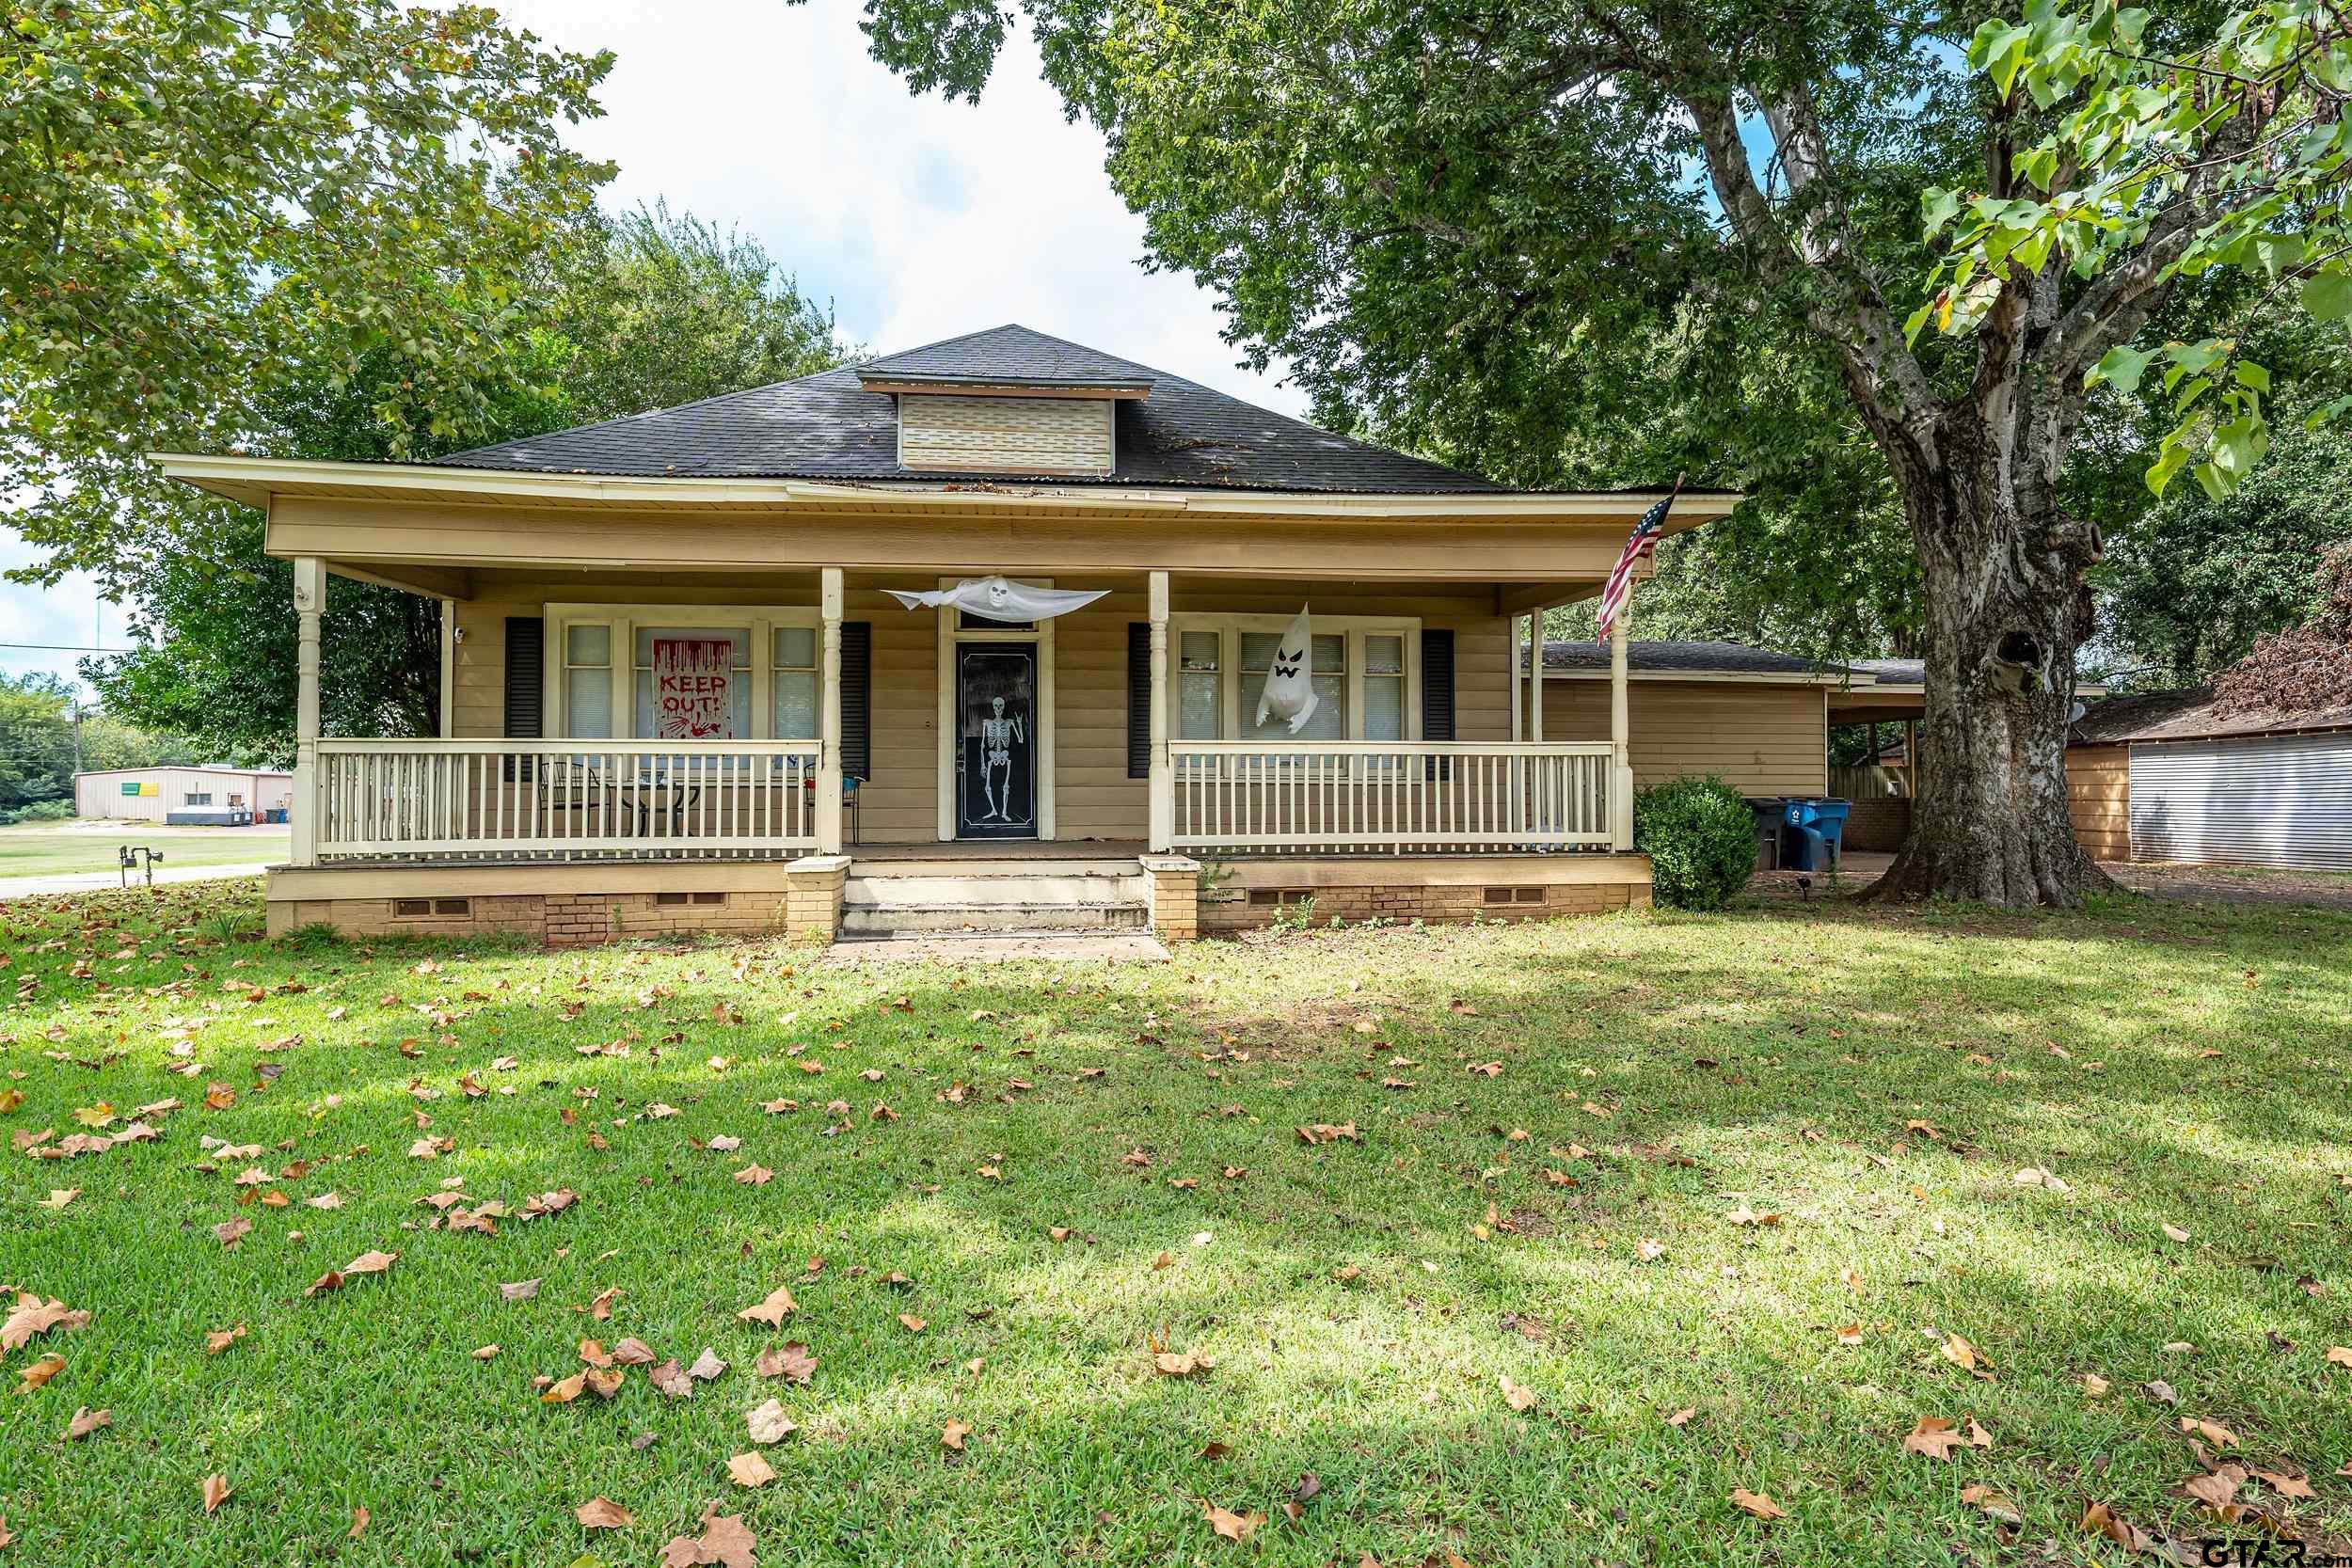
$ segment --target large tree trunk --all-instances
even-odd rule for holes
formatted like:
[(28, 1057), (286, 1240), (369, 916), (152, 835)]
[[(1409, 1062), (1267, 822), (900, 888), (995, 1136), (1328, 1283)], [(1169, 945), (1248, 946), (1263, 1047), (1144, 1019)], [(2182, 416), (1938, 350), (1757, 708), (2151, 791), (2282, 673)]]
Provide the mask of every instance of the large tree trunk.
[(1887, 874), (1863, 895), (1874, 898), (1945, 896), (2011, 906), (2068, 906), (2112, 882), (2081, 848), (2072, 830), (2065, 770), (2075, 650), (2090, 633), (2090, 601), (2083, 575), (2097, 553), (2095, 531), (2058, 513), (2048, 486), (2018, 479), (2026, 465), (2006, 437), (2016, 426), (1984, 421), (1973, 402), (1944, 408), (1929, 430), (1899, 435), (1883, 429), (1923, 570), (1925, 710), (1915, 768), (1919, 784), (1909, 834)]

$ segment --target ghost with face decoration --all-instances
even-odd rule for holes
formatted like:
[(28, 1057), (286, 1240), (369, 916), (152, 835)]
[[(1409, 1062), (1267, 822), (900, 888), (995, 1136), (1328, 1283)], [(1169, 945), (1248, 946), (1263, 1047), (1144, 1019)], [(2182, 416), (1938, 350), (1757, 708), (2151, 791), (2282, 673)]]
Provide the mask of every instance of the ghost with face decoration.
[(1319, 701), (1312, 686), (1311, 617), (1306, 605), (1284, 634), (1273, 658), (1262, 692), (1255, 723), (1263, 728), (1270, 715), (1287, 721), (1289, 734), (1296, 736), (1313, 716)]

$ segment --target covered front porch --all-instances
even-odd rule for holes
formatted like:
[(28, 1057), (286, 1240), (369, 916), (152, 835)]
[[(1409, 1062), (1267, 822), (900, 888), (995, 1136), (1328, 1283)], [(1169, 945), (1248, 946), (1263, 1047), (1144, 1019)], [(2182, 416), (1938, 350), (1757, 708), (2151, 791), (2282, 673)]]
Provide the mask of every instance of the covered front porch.
[[(1135, 841), (1142, 851), (1227, 855), (1586, 852), (1629, 848), (1624, 672), (1613, 675), (1610, 735), (1542, 741), (1544, 684), (1529, 677), (1533, 617), (1505, 608), (1584, 586), (1299, 578), (1272, 585), (1161, 570), (1079, 578), (1099, 599), (1057, 619), (1001, 626), (953, 609), (900, 610), (882, 594), (954, 578), (828, 567), (745, 593), (675, 575), (576, 586), (471, 577), (469, 597), (444, 596), (442, 734), (430, 738), (363, 738), (315, 734), (317, 646), (332, 574), (394, 580), (370, 564), (306, 556), (295, 562), (301, 682), (292, 863), (298, 866), (781, 859), (885, 845), (980, 843), (998, 855), (1028, 843)], [(657, 738), (646, 649), (688, 631), (736, 650), (718, 681), (723, 738)], [(1320, 711), (1298, 738), (1249, 714), (1276, 631), (1299, 604), (1312, 607)]]

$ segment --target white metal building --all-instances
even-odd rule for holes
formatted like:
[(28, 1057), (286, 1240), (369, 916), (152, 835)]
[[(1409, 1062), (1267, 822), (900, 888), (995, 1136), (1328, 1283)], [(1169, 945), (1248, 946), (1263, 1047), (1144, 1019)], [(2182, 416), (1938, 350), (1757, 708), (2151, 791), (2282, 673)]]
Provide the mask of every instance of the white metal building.
[(2127, 780), (2126, 816), (2130, 857), (2135, 861), (2240, 864), (2352, 872), (2352, 709), (2303, 714), (2216, 714), (2208, 694), (2199, 691), (2118, 699), (2094, 705), (2076, 728), (2069, 772), (2085, 771), (2122, 750), (2127, 766), (2106, 770)]
[(238, 825), (270, 819), (270, 813), (286, 811), (291, 800), (294, 777), (290, 772), (206, 766), (160, 766), (151, 768), (78, 772), (74, 778), (74, 811), (78, 817), (138, 820), (169, 825)]

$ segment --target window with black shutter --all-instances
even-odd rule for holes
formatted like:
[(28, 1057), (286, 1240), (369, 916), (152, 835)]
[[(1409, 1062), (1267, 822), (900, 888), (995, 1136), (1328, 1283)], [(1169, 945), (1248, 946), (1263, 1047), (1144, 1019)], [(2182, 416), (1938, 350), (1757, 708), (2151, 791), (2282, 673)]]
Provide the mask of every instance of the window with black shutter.
[[(545, 646), (545, 618), (536, 616), (509, 616), (504, 620), (504, 666), (503, 735), (510, 739), (536, 739), (544, 736)], [(505, 757), (502, 770), (505, 780), (516, 779), (517, 757)], [(534, 774), (526, 758), (521, 777), (529, 781)]]
[(871, 777), (871, 622), (843, 622), (841, 627), (840, 684), (841, 688), (841, 763), (843, 775), (864, 781)]
[[(1432, 741), (1451, 741), (1456, 738), (1454, 633), (1451, 628), (1423, 628), (1421, 633), (1421, 683), (1422, 702), (1422, 739)], [(1451, 777), (1447, 760), (1433, 756), (1425, 760), (1425, 777), (1434, 780)]]
[(1142, 778), (1149, 777), (1152, 745), (1150, 623), (1135, 622), (1128, 625), (1127, 674), (1127, 777)]

